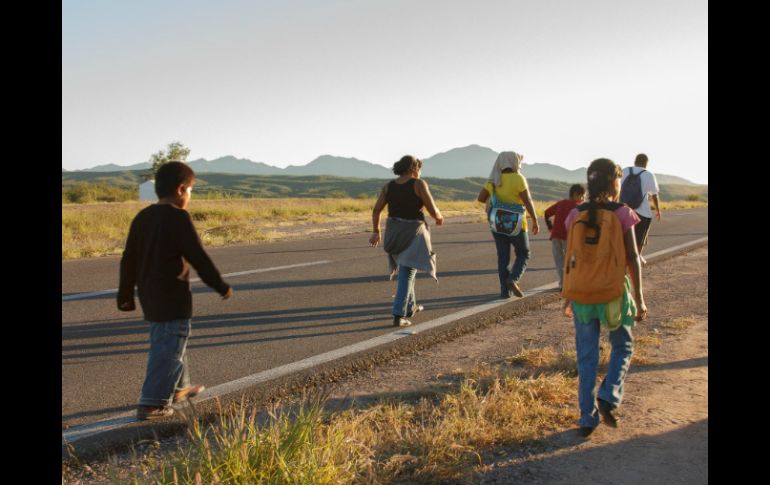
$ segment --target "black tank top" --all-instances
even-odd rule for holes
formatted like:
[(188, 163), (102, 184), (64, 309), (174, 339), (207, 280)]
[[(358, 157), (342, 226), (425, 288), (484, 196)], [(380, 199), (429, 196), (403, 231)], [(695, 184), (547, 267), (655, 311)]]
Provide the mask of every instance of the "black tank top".
[(395, 180), (389, 183), (386, 197), (389, 217), (397, 217), (405, 219), (415, 219), (424, 220), (424, 215), (421, 209), (423, 206), (423, 201), (416, 195), (414, 185), (417, 179), (412, 179), (402, 184), (398, 184)]

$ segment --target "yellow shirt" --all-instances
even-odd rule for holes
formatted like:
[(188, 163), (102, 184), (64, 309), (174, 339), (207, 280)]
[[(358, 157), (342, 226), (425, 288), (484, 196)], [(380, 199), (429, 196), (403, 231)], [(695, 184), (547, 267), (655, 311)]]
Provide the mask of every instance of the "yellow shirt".
[[(501, 186), (495, 186), (495, 195), (497, 199), (504, 203), (512, 203), (525, 205), (519, 194), (529, 189), (525, 177), (519, 173), (501, 173)], [(492, 192), (492, 182), (488, 181), (483, 187), (491, 196)], [(525, 216), (522, 226), (522, 230), (527, 231), (527, 217)]]

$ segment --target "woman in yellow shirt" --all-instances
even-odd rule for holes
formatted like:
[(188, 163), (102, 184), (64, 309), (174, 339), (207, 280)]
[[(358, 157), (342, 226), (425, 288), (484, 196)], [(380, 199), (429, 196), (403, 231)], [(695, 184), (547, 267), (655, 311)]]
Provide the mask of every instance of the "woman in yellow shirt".
[[(524, 205), (532, 221), (532, 234), (537, 235), (539, 231), (539, 226), (526, 180), (520, 172), (522, 156), (516, 152), (508, 151), (499, 154), (493, 168), (488, 181), (479, 193), (478, 201), (487, 203), (493, 190), (497, 199), (502, 203)], [(492, 232), (496, 247), (498, 259), (498, 272), (502, 298), (511, 298), (511, 293), (519, 297), (524, 296), (518, 282), (526, 269), (530, 254), (527, 219), (524, 218), (521, 231), (515, 237)], [(511, 255), (511, 245), (515, 253), (515, 259), (512, 269), (508, 271)]]

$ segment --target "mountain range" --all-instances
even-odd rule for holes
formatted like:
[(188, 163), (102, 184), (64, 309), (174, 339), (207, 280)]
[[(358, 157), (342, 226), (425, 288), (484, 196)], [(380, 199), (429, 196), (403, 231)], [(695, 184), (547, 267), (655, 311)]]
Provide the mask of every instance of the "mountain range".
[[(263, 162), (256, 162), (227, 155), (213, 160), (199, 159), (187, 162), (196, 173), (210, 173), (256, 175), (284, 175), (299, 176), (322, 175), (368, 179), (386, 179), (394, 177), (391, 170), (381, 165), (354, 158), (325, 155), (320, 156), (305, 165), (290, 165), (285, 168), (276, 167)], [(423, 159), (423, 176), (447, 179), (456, 179), (472, 177), (487, 177), (498, 154), (492, 149), (474, 144), (465, 147), (457, 148)], [(557, 165), (548, 163), (528, 163), (525, 158), (521, 171), (526, 177), (572, 183), (586, 183), (586, 168), (569, 170)], [(114, 164), (100, 165), (88, 169), (62, 172), (113, 172), (147, 170), (151, 167), (150, 163), (145, 162), (132, 165), (122, 166)], [(659, 184), (673, 184), (698, 185), (681, 177), (661, 173), (653, 169)]]

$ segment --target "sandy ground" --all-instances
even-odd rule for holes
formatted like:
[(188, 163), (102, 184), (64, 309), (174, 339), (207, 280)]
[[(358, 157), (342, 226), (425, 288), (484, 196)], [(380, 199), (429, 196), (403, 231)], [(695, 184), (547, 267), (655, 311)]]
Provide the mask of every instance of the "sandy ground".
[[(576, 426), (558, 431), (522, 448), (506, 450), (485, 458), (484, 464), (469, 478), (472, 483), (499, 484), (517, 483), (538, 484), (562, 483), (579, 484), (643, 484), (673, 483), (702, 484), (708, 482), (708, 246), (644, 268), (645, 297), (649, 308), (649, 318), (634, 328), (636, 339), (652, 337), (653, 345), (645, 345), (646, 365), (632, 365), (626, 380), (624, 402), (618, 410), (620, 427), (615, 429), (602, 425), (586, 441), (576, 435)], [(420, 393), (459, 382), (463, 373), (479, 365), (504, 365), (506, 359), (529, 347), (550, 347), (563, 350), (574, 350), (574, 332), (571, 321), (561, 315), (560, 304), (555, 302), (501, 323), (361, 373), (332, 385), (331, 407), (345, 407), (354, 401), (360, 405), (391, 394)], [(105, 483), (105, 463), (91, 463), (68, 474), (65, 483)], [(130, 467), (124, 456), (117, 458), (118, 467)]]

